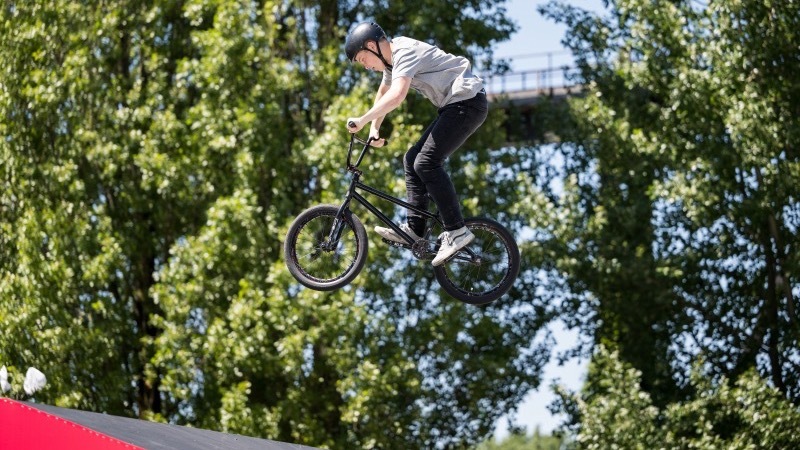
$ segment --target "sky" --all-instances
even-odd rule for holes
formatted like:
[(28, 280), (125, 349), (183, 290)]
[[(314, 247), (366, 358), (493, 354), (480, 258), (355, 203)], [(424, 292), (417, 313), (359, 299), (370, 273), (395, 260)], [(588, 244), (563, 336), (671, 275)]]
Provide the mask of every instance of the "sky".
[[(561, 43), (566, 31), (566, 26), (542, 17), (537, 10), (539, 6), (549, 2), (537, 0), (507, 0), (507, 14), (518, 26), (518, 30), (509, 41), (499, 44), (495, 50), (495, 58), (512, 58), (511, 71), (548, 68), (548, 53), (552, 55), (550, 60), (555, 67), (571, 63), (571, 56)], [(519, 407), (516, 414), (516, 423), (526, 427), (530, 435), (538, 427), (541, 433), (550, 433), (560, 425), (564, 417), (550, 413), (546, 407), (556, 399), (550, 387), (555, 381), (573, 391), (579, 390), (586, 373), (587, 361), (569, 360), (563, 365), (559, 366), (554, 355), (573, 347), (577, 340), (577, 335), (575, 331), (566, 330), (561, 323), (554, 323), (550, 328), (556, 341), (552, 360), (544, 369), (543, 380), (538, 390), (529, 392), (524, 401)], [(604, 12), (602, 0), (560, 0), (564, 3), (600, 13)], [(500, 440), (508, 435), (507, 419), (503, 418), (498, 422), (495, 432), (495, 437)]]
[[(545, 18), (536, 10), (541, 6), (546, 5), (550, 1), (536, 0), (506, 0), (507, 15), (519, 26), (517, 32), (511, 36), (511, 40), (498, 44), (495, 48), (495, 57), (500, 58), (515, 57), (512, 66), (512, 70), (522, 70), (546, 67), (548, 62), (545, 54), (552, 53), (554, 66), (569, 63), (571, 59), (568, 51), (561, 43), (566, 31), (566, 26)], [(602, 14), (604, 9), (602, 0), (560, 0), (560, 2)]]

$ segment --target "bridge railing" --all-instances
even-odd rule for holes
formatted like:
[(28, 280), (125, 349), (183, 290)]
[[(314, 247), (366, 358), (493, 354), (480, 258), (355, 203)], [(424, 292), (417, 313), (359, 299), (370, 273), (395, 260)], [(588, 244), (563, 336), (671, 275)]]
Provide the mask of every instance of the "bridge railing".
[(543, 91), (547, 90), (572, 87), (577, 84), (576, 79), (578, 72), (577, 68), (566, 66), (561, 67), (508, 72), (503, 74), (482, 75), (487, 91), (491, 94), (501, 94), (513, 92), (528, 91)]

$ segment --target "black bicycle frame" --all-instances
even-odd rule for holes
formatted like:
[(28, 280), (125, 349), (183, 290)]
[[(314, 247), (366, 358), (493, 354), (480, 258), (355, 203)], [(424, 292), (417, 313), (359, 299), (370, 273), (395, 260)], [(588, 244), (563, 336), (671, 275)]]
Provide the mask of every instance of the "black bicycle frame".
[[(336, 216), (335, 225), (332, 230), (329, 241), (331, 245), (339, 240), (342, 231), (343, 215), (349, 208), (350, 201), (354, 200), (363, 206), (405, 240), (410, 247), (415, 241), (387, 216), (360, 194), (357, 190), (362, 190), (397, 205), (420, 214), (427, 219), (431, 219), (443, 227), (443, 223), (440, 219), (438, 213), (433, 213), (417, 207), (365, 184), (360, 181), (361, 171), (357, 168), (363, 159), (366, 152), (370, 145), (372, 138), (365, 142), (352, 134), (347, 160), (347, 170), (353, 174), (351, 182), (345, 199)], [(354, 141), (362, 142), (364, 146), (355, 165), (350, 164)]]
[(350, 199), (354, 199), (404, 239), (411, 246), (415, 241), (387, 216), (379, 210), (356, 190), (359, 189), (379, 197), (380, 198), (422, 215), (427, 219), (432, 219), (442, 226), (442, 223), (438, 215), (414, 206), (408, 203), (362, 183), (358, 179), (358, 175), (355, 175), (344, 204), (340, 212), (343, 212), (345, 208), (349, 206)]

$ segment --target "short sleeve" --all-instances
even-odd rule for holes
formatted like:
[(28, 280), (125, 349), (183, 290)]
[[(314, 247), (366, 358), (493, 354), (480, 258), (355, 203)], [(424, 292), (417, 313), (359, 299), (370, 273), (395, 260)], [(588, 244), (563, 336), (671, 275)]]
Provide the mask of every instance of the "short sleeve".
[(402, 49), (393, 55), (393, 61), (392, 78), (406, 77), (413, 78), (419, 70), (419, 60), (415, 56), (414, 52)]

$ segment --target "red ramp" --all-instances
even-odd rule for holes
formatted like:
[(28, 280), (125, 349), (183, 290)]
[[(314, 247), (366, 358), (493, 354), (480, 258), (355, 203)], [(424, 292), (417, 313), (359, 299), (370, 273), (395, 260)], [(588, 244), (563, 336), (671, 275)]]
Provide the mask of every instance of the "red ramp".
[(170, 449), (213, 450), (314, 450), (309, 447), (237, 435), (107, 415), (0, 398), (0, 449), (31, 450), (49, 449), (70, 450), (163, 450)]

